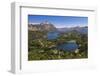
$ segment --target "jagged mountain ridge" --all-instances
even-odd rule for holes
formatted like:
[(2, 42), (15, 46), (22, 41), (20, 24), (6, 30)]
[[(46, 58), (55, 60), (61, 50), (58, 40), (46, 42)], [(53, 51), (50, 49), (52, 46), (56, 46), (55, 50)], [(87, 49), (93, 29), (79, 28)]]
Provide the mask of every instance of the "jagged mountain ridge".
[(28, 24), (28, 27), (29, 31), (54, 31), (63, 32), (67, 32), (76, 31), (82, 33), (87, 34), (88, 30), (88, 27), (86, 26), (81, 27), (79, 26), (67, 28), (68, 27), (62, 28), (57, 28), (52, 24), (48, 22), (41, 22), (43, 23), (35, 24)]
[(50, 23), (44, 22), (45, 23), (35, 24), (28, 24), (28, 29), (31, 31), (56, 31), (57, 29), (54, 25)]

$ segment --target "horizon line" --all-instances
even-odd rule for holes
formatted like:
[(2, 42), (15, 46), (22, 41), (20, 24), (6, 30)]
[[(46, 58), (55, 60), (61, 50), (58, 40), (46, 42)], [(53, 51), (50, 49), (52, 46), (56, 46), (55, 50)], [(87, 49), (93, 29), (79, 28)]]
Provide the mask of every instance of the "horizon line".
[[(66, 28), (75, 27), (85, 27), (89, 25), (82, 25), (78, 24), (80, 25), (76, 25), (72, 24), (74, 25), (64, 25), (62, 26), (61, 24), (61, 27), (56, 25), (53, 25), (57, 28), (65, 28), (68, 27)], [(42, 24), (40, 23), (27, 23), (30, 24), (34, 24), (32, 25), (38, 24)]]

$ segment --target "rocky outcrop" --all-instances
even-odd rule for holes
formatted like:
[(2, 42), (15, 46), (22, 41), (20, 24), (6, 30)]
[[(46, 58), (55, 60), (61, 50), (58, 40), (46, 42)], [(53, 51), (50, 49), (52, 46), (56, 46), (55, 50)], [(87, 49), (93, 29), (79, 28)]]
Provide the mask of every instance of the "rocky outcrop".
[(55, 26), (54, 28), (54, 25), (50, 23), (46, 22), (43, 22), (39, 24), (28, 24), (28, 30), (33, 31), (53, 31), (57, 30)]

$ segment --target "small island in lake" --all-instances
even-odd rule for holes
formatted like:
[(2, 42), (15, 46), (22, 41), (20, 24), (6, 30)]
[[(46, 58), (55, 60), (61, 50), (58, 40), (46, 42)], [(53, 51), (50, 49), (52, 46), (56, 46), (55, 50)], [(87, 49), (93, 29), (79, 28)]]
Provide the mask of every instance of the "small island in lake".
[(68, 16), (56, 16), (40, 15), (28, 15), (28, 59), (29, 61), (34, 60), (49, 60), (66, 59), (77, 59), (88, 58), (88, 25), (88, 17), (84, 17)]

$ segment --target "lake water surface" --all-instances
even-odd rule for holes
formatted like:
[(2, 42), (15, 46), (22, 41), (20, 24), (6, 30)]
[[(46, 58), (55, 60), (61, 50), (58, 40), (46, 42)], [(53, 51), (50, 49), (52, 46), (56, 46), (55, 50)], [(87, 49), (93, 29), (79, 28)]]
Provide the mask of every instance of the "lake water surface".
[(59, 36), (59, 32), (48, 32), (47, 37), (48, 41), (49, 40), (57, 39)]
[[(67, 51), (71, 51), (71, 52), (75, 51), (78, 47), (79, 46), (75, 43), (77, 42), (66, 42), (68, 43), (64, 43), (57, 46), (57, 49)], [(59, 32), (49, 32), (47, 35), (48, 40), (50, 40), (57, 39), (59, 36)]]
[(60, 45), (59, 44), (57, 48), (61, 50), (73, 52), (74, 51), (78, 48), (78, 45), (75, 43), (73, 42), (69, 43), (71, 42), (67, 43), (65, 43)]

